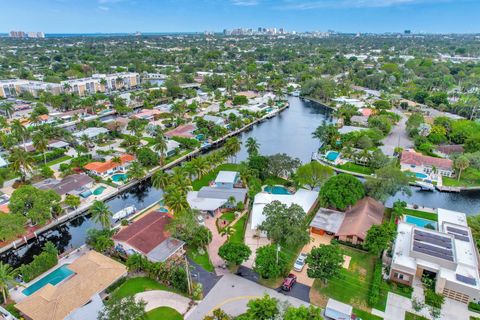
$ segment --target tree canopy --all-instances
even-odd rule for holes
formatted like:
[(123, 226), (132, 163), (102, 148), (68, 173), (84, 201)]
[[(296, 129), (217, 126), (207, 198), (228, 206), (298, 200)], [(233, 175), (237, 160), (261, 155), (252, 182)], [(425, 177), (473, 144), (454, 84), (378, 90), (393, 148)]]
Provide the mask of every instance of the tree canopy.
[(320, 191), (320, 200), (323, 206), (330, 207), (341, 210), (345, 210), (349, 206), (354, 204), (365, 196), (365, 189), (362, 183), (358, 179), (351, 175), (345, 174), (339, 174), (328, 179)]

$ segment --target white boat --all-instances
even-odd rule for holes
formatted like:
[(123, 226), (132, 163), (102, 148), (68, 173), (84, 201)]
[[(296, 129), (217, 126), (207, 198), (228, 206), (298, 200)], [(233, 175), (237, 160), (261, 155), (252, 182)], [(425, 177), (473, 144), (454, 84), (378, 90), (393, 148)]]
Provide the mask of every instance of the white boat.
[(417, 185), (420, 186), (421, 190), (432, 191), (436, 190), (435, 189), (435, 186), (431, 183), (423, 181), (417, 181)]
[(293, 91), (291, 94), (293, 95), (291, 96), (298, 97), (300, 96), (300, 91), (296, 90), (297, 91)]
[(133, 206), (129, 206), (115, 213), (112, 217), (115, 221), (125, 218), (135, 213), (136, 212), (136, 208)]

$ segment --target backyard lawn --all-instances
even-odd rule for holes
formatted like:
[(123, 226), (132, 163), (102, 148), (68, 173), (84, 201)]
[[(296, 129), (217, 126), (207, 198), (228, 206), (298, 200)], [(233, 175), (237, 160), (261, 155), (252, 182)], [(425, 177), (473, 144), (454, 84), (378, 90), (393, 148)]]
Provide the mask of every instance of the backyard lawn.
[(182, 315), (174, 309), (169, 307), (159, 307), (148, 312), (147, 315), (147, 320), (182, 320), (184, 319)]
[(192, 184), (193, 190), (196, 191), (205, 186), (208, 186), (211, 181), (215, 179), (219, 171), (238, 171), (240, 165), (238, 164), (222, 164), (218, 166), (218, 167), (211, 171), (201, 178), (193, 181)]
[(438, 217), (437, 214), (434, 213), (417, 210), (411, 209), (405, 209), (404, 212), (404, 214), (421, 218), (434, 221), (438, 221)]
[(358, 317), (363, 320), (381, 320), (384, 319), (380, 317), (372, 314), (368, 312), (355, 308), (354, 307), (353, 312), (357, 317)]
[[(67, 155), (61, 157), (46, 163), (47, 166), (53, 166), (53, 165), (61, 163), (66, 161), (72, 158), (73, 157), (71, 157)], [(42, 163), (43, 165), (43, 162)]]
[(443, 177), (443, 185), (448, 186), (461, 187), (465, 187), (480, 186), (480, 170), (478, 170), (474, 168), (467, 168), (467, 169), (463, 171), (461, 175), (459, 180), (456, 178)]
[(373, 170), (367, 167), (359, 165), (349, 162), (346, 163), (341, 165), (337, 165), (336, 167), (340, 169), (346, 170), (352, 172), (369, 175), (373, 173)]
[(246, 214), (243, 216), (232, 226), (235, 231), (234, 232), (230, 237), (229, 241), (231, 242), (244, 243), (244, 235), (245, 225), (247, 221), (248, 215), (249, 214)]
[(173, 289), (161, 284), (154, 280), (147, 277), (138, 277), (132, 278), (126, 281), (111, 294), (118, 298), (122, 298), (136, 294), (142, 292), (154, 290), (162, 290), (177, 293), (183, 295), (180, 291)]
[(214, 268), (210, 260), (207, 252), (205, 250), (204, 254), (200, 254), (197, 249), (188, 249), (187, 252), (188, 257), (193, 261), (199, 265), (204, 269), (209, 272), (213, 272)]

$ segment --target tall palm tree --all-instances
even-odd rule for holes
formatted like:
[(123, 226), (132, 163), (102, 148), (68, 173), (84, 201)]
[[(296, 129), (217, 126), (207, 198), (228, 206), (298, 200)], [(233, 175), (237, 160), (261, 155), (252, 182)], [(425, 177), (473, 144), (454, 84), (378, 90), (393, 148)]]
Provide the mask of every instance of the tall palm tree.
[(34, 146), (36, 150), (43, 153), (44, 161), (45, 165), (47, 163), (46, 154), (46, 152), (48, 149), (49, 140), (47, 136), (41, 131), (37, 131), (33, 136), (32, 141)]
[(160, 189), (166, 189), (169, 184), (171, 180), (171, 176), (169, 174), (162, 170), (159, 170), (155, 172), (152, 177), (152, 184), (155, 188)]
[(86, 134), (84, 134), (79, 137), (81, 138), (79, 138), (82, 143), (90, 149), (89, 145), (91, 145), (92, 141), (92, 139)]
[(27, 128), (17, 119), (16, 119), (12, 121), (11, 126), (11, 131), (14, 136), (23, 141), (23, 146), (25, 151), (27, 151), (26, 146), (26, 141), (28, 138), (30, 133), (29, 132)]
[(164, 194), (164, 204), (170, 208), (173, 212), (177, 214), (183, 212), (188, 209), (189, 209), (189, 205), (186, 198), (186, 194), (174, 186), (169, 186), (166, 190)]
[(192, 164), (192, 165), (195, 169), (195, 171), (198, 177), (201, 178), (210, 170), (210, 165), (204, 157), (198, 157), (196, 158), (191, 160)]
[(102, 225), (103, 229), (110, 229), (111, 222), (111, 218), (113, 214), (109, 209), (106, 204), (100, 201), (95, 200), (89, 210), (90, 214), (92, 215), (92, 219), (94, 222), (99, 223)]
[(21, 181), (25, 181), (26, 176), (33, 171), (34, 159), (29, 153), (22, 149), (17, 147), (12, 150), (9, 157), (10, 166), (13, 171), (19, 173), (21, 176)]
[(162, 130), (160, 130), (160, 129), (156, 131), (156, 134), (154, 138), (153, 150), (159, 153), (160, 157), (159, 156), (160, 162), (160, 166), (164, 165), (167, 148), (167, 142)]
[(235, 163), (236, 161), (236, 155), (241, 149), (241, 141), (236, 137), (231, 137), (233, 138), (229, 138), (225, 143), (224, 147), (228, 155), (235, 158)]
[(1, 104), (0, 105), (0, 110), (2, 110), (5, 114), (8, 117), (6, 118), (11, 118), (12, 114), (13, 114), (15, 109), (14, 108), (13, 103), (9, 102)]
[(3, 298), (4, 303), (6, 303), (8, 290), (9, 285), (15, 285), (19, 283), (15, 280), (17, 273), (9, 264), (4, 264), (4, 263), (0, 261), (0, 289), (2, 290)]
[(236, 231), (234, 227), (230, 226), (227, 226), (220, 231), (220, 235), (223, 236), (227, 236), (227, 242), (230, 238), (235, 232)]
[(259, 144), (253, 137), (249, 137), (246, 142), (246, 145), (247, 151), (250, 157), (253, 156), (258, 155), (260, 145)]
[(145, 169), (139, 161), (133, 161), (130, 165), (128, 169), (127, 176), (131, 179), (140, 180), (145, 177), (146, 170)]

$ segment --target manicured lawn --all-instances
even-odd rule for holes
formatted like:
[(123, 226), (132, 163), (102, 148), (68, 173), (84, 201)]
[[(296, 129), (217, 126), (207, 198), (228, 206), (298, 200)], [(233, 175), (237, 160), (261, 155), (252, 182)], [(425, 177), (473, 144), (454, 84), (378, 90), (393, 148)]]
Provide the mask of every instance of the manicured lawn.
[(355, 164), (355, 163), (348, 162), (342, 165), (337, 165), (336, 167), (341, 169), (353, 172), (370, 175), (371, 174), (373, 173), (373, 170), (367, 167)]
[(288, 184), (289, 182), (289, 181), (283, 178), (275, 176), (269, 176), (269, 177), (265, 179), (264, 184), (271, 185), (284, 185), (284, 186)]
[[(341, 245), (344, 255), (352, 257), (350, 263), (348, 270), (342, 268), (340, 275), (328, 281), (326, 286), (320, 281), (316, 279), (312, 288), (323, 296), (329, 297), (362, 309), (367, 309), (368, 294), (370, 289), (376, 257), (368, 253), (345, 246)], [(317, 302), (316, 304), (321, 304), (321, 302)]]
[(240, 218), (232, 227), (234, 228), (235, 232), (230, 236), (230, 240), (228, 241), (239, 243), (243, 243), (244, 241), (244, 235), (245, 225), (247, 221), (248, 215), (249, 214), (246, 214)]
[(159, 307), (148, 312), (147, 315), (147, 319), (150, 320), (182, 320), (184, 319), (182, 315), (174, 309), (169, 307)]
[[(50, 166), (64, 162), (72, 158), (73, 157), (67, 156), (63, 156), (61, 157), (46, 163), (47, 166)], [(42, 164), (43, 166), (43, 161)]]
[(428, 319), (422, 316), (416, 315), (412, 313), (408, 312), (406, 312), (405, 315), (405, 320), (428, 320)]
[(193, 190), (196, 191), (205, 186), (208, 186), (211, 181), (215, 179), (219, 171), (238, 171), (240, 165), (238, 164), (221, 164), (215, 169), (211, 171), (201, 178), (193, 181), (192, 184)]
[(367, 312), (356, 308), (355, 309), (354, 307), (353, 312), (355, 315), (363, 320), (381, 320), (384, 319), (380, 317)]
[(198, 249), (188, 249), (187, 252), (188, 257), (207, 271), (212, 272), (213, 272), (214, 268), (209, 258), (208, 254), (205, 249), (204, 254), (200, 254), (197, 250)]
[(183, 151), (171, 156), (167, 157), (165, 161), (165, 164), (167, 164), (174, 161), (187, 154), (191, 152), (193, 150), (187, 149), (185, 150), (183, 150)]
[(136, 294), (142, 292), (154, 290), (161, 290), (173, 292), (184, 295), (177, 290), (173, 289), (161, 284), (154, 280), (147, 277), (137, 277), (129, 279), (113, 292), (114, 297), (122, 298)]
[(463, 187), (467, 187), (480, 186), (480, 170), (478, 170), (474, 168), (467, 168), (467, 169), (463, 171), (461, 175), (459, 181), (457, 178), (453, 178), (443, 177), (443, 184), (446, 186)]
[(235, 213), (234, 211), (231, 211), (223, 213), (220, 217), (220, 219), (225, 220), (231, 222), (234, 220), (235, 220)]
[(417, 210), (411, 209), (404, 209), (405, 213), (404, 214), (421, 218), (434, 221), (438, 221), (438, 217), (437, 214), (434, 213)]

